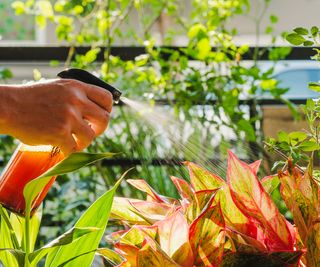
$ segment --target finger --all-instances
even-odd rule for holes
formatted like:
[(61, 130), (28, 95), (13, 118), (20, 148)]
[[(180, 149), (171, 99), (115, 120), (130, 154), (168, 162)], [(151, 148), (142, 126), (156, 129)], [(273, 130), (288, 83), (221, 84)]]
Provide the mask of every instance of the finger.
[(111, 93), (107, 90), (97, 86), (92, 85), (88, 85), (86, 86), (85, 87), (85, 91), (89, 99), (104, 109), (111, 113), (112, 107), (112, 102), (113, 98)]
[(103, 133), (107, 127), (109, 120), (110, 116), (109, 112), (96, 105), (96, 104), (90, 101), (88, 101), (82, 112), (83, 118), (90, 122), (90, 125), (94, 131), (96, 136), (97, 136)]
[(90, 145), (93, 140), (95, 136), (95, 133), (88, 123), (82, 119), (80, 119), (76, 122), (75, 122), (72, 128), (72, 130), (75, 140), (77, 144), (77, 148), (78, 150), (82, 150)]
[(58, 146), (61, 150), (66, 158), (68, 156), (72, 153), (75, 152), (77, 148), (77, 144), (74, 138), (70, 132), (70, 135), (66, 136), (63, 138)]

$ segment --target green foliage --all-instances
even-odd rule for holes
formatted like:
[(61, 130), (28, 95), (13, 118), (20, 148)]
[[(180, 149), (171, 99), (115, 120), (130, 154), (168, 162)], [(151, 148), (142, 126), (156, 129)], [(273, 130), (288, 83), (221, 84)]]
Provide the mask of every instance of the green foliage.
[[(289, 133), (285, 132), (279, 132), (277, 139), (270, 138), (266, 141), (266, 148), (281, 155), (283, 160), (275, 163), (274, 168), (284, 167), (288, 158), (292, 159), (293, 163), (305, 166), (307, 162), (315, 158), (319, 158), (320, 146), (319, 132), (320, 128), (319, 123), (320, 113), (320, 108), (319, 99), (308, 99), (306, 105), (301, 105), (301, 109), (308, 124), (309, 129), (306, 129), (302, 132), (293, 132)], [(294, 29), (293, 32), (286, 36), (287, 41), (294, 45), (302, 45), (306, 47), (320, 44), (319, 39), (320, 29), (314, 25), (310, 30), (300, 27)], [(320, 85), (318, 81), (312, 81), (308, 84), (310, 89), (316, 92), (320, 92)], [(316, 55), (312, 57), (315, 60), (320, 61), (320, 52), (318, 49), (314, 49)]]
[[(244, 153), (247, 158), (253, 151), (245, 152), (249, 145), (262, 139), (262, 133), (254, 127), (261, 118), (255, 108), (257, 100), (262, 93), (282, 101), (282, 96), (286, 91), (273, 77), (274, 66), (265, 71), (259, 69), (260, 51), (255, 49), (252, 64), (248, 66), (241, 60), (248, 51), (248, 46), (236, 46), (233, 39), (236, 32), (228, 27), (228, 20), (240, 14), (246, 14), (250, 9), (249, 0), (211, 1), (190, 1), (190, 13), (185, 12), (184, 2), (173, 0), (166, 1), (150, 0), (137, 1), (133, 0), (73, 1), (45, 1), (40, 5), (32, 1), (20, 1), (17, 8), (22, 12), (36, 17), (40, 27), (44, 26), (48, 20), (55, 26), (56, 35), (59, 40), (71, 46), (64, 65), (84, 68), (93, 71), (106, 81), (115, 85), (122, 90), (124, 96), (154, 105), (159, 100), (164, 100), (169, 102), (162, 112), (166, 112), (174, 122), (178, 121), (179, 129), (175, 131), (174, 140), (161, 132), (156, 132), (127, 107), (115, 107), (112, 116), (111, 126), (107, 134), (98, 139), (89, 149), (90, 152), (100, 152), (110, 148), (115, 151), (122, 151), (120, 158), (143, 159), (135, 174), (143, 175), (159, 192), (176, 196), (176, 191), (169, 182), (161, 178), (169, 174), (185, 176), (181, 167), (164, 166), (158, 167), (150, 166), (154, 158), (164, 158), (196, 160), (199, 154), (203, 163), (213, 158), (224, 159), (225, 155), (224, 151), (232, 144)], [(116, 166), (105, 168), (99, 163), (89, 169), (73, 176), (66, 176), (57, 183), (49, 194), (46, 203), (49, 208), (44, 216), (45, 224), (52, 225), (67, 221), (70, 227), (75, 223), (75, 219), (88, 203), (107, 188), (112, 186), (117, 173), (123, 172), (126, 166)], [(145, 46), (146, 53), (130, 61), (111, 54), (111, 46), (120, 44)], [(288, 48), (268, 48), (269, 56), (274, 65), (290, 53)], [(172, 45), (179, 36), (186, 37), (186, 48), (178, 50), (158, 46), (159, 44)], [(162, 28), (160, 39), (153, 35), (153, 27), (159, 22), (160, 27), (167, 16), (171, 24), (169, 28)], [(123, 195), (138, 197), (140, 193), (121, 186), (118, 191)], [(249, 111), (240, 104), (243, 98), (252, 103), (252, 113), (257, 114), (250, 118)], [(76, 46), (90, 46), (91, 50), (83, 54), (77, 51)], [(275, 15), (269, 17), (269, 27), (274, 28), (278, 19)], [(265, 13), (253, 19), (258, 29)], [(264, 1), (262, 9), (266, 11), (271, 1)], [(64, 193), (57, 203), (56, 196), (61, 189)], [(56, 227), (56, 231), (61, 234), (67, 229)], [(99, 53), (104, 62), (97, 62), (96, 58)], [(77, 198), (70, 198), (71, 192), (76, 192)], [(85, 178), (89, 175), (95, 178), (97, 182)], [(225, 136), (224, 131), (230, 131), (230, 136)], [(50, 210), (58, 210), (55, 215)]]
[(46, 266), (75, 266), (79, 266), (78, 258), (81, 257), (81, 266), (91, 266), (92, 261), (106, 227), (108, 220), (115, 191), (124, 176), (108, 191), (105, 193), (91, 205), (79, 219), (75, 226), (56, 239), (36, 250), (34, 248), (38, 234), (41, 217), (41, 213), (37, 212), (31, 218), (31, 204), (35, 198), (46, 185), (52, 176), (63, 174), (73, 171), (101, 159), (112, 156), (108, 153), (102, 154), (97, 154), (75, 153), (70, 156), (55, 166), (39, 177), (33, 180), (26, 185), (24, 189), (24, 194), (26, 205), (26, 214), (25, 218), (16, 215), (12, 213), (9, 216), (7, 211), (0, 205), (0, 214), (1, 222), (0, 229), (1, 233), (0, 250), (0, 261), (6, 266), (10, 266), (28, 267), (37, 266), (42, 259), (46, 257)]
[(319, 124), (320, 112), (320, 106), (319, 101), (308, 99), (306, 105), (301, 106), (302, 109), (309, 127), (309, 129), (305, 129), (305, 131), (287, 133), (287, 132), (282, 131), (278, 133), (278, 139), (269, 138), (266, 143), (266, 147), (270, 150), (278, 153), (283, 156), (284, 160), (276, 163), (276, 167), (282, 166), (286, 163), (286, 159), (291, 158), (294, 164), (302, 165), (303, 166), (309, 161), (315, 157), (319, 157), (320, 144), (319, 141), (319, 132), (320, 128)]

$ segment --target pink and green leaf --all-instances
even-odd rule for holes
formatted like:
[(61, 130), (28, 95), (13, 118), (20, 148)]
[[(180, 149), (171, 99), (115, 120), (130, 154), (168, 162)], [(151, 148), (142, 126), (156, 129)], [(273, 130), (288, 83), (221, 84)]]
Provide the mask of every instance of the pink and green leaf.
[[(191, 248), (189, 244), (189, 227), (187, 221), (181, 212), (179, 210), (166, 219), (162, 221), (157, 222), (158, 230), (159, 242), (161, 249), (165, 252), (171, 257), (176, 254), (177, 250), (178, 251), (187, 258), (184, 259), (180, 258), (178, 263), (181, 264), (184, 262), (189, 262), (193, 261)], [(180, 251), (182, 247), (184, 251)]]
[(187, 181), (184, 180), (176, 177), (174, 176), (172, 176), (170, 177), (172, 181), (177, 189), (182, 199), (183, 198), (187, 199), (190, 201), (192, 201), (194, 198), (194, 193), (192, 188)]
[(128, 179), (127, 182), (139, 190), (146, 193), (149, 197), (151, 197), (153, 201), (161, 203), (169, 203), (169, 200), (165, 197), (158, 194), (145, 180), (141, 179)]
[[(218, 264), (219, 260), (222, 256), (224, 248), (224, 221), (222, 213), (219, 204), (204, 211), (190, 226), (189, 234), (192, 250), (195, 254), (195, 266), (215, 266), (217, 265), (209, 265), (209, 262)], [(222, 230), (223, 234), (220, 234)]]
[(137, 224), (149, 224), (144, 218), (135, 212), (133, 206), (132, 208), (132, 203), (138, 202), (142, 201), (138, 199), (134, 199), (119, 197), (115, 197), (112, 206), (110, 218), (119, 220), (124, 221), (132, 225)]
[(149, 266), (156, 267), (165, 267), (163, 266), (170, 267), (179, 267), (180, 265), (176, 263), (166, 255), (163, 251), (155, 249), (148, 241), (138, 253), (137, 256), (137, 262), (136, 266), (139, 267), (151, 267)]
[(244, 235), (253, 238), (257, 239), (258, 228), (256, 223), (248, 217), (244, 215), (240, 209), (236, 206), (231, 195), (230, 190), (226, 183), (219, 191), (217, 197), (219, 197), (219, 203), (220, 203), (223, 215), (226, 222), (226, 227), (234, 231), (239, 232)]
[(252, 168), (252, 169), (255, 174), (257, 175), (259, 169), (261, 164), (261, 160), (258, 160), (248, 165)]
[(217, 189), (223, 185), (224, 181), (224, 180), (217, 175), (214, 174), (195, 164), (190, 162), (185, 162), (184, 164), (186, 165), (189, 171), (191, 182), (191, 184), (195, 191), (206, 190), (212, 190)]
[(132, 206), (134, 210), (132, 211), (149, 223), (152, 224), (158, 221), (163, 220), (167, 217), (174, 212), (176, 206), (167, 204), (155, 202), (145, 201), (136, 201), (131, 203)]
[(230, 150), (229, 153), (229, 157), (227, 175), (231, 195), (235, 203), (242, 212), (244, 214), (261, 224), (265, 232), (265, 242), (267, 246), (271, 251), (282, 250), (293, 250), (294, 246), (295, 240), (289, 227), (293, 227), (288, 224), (277, 208), (270, 197), (266, 192), (251, 167), (238, 159)]

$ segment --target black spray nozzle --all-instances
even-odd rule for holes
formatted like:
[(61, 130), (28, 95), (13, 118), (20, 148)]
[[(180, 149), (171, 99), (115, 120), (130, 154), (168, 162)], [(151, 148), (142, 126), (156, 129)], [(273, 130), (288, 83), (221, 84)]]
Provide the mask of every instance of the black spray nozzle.
[(80, 81), (86, 83), (98, 86), (103, 88), (107, 90), (113, 95), (113, 99), (115, 102), (119, 102), (122, 92), (117, 89), (109, 84), (98, 78), (92, 74), (84, 70), (75, 68), (71, 68), (63, 71), (57, 74), (58, 77), (62, 78), (71, 79), (75, 79)]

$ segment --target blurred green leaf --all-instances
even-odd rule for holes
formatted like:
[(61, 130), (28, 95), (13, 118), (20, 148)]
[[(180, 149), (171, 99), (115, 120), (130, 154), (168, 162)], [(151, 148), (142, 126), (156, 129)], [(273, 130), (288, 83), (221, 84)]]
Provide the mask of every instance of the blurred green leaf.
[(310, 82), (308, 86), (311, 90), (318, 92), (320, 92), (320, 83), (316, 82)]
[(299, 35), (308, 35), (309, 33), (309, 32), (306, 28), (300, 27), (297, 28), (296, 27), (293, 31)]
[(286, 36), (286, 40), (290, 43), (294, 45), (299, 45), (303, 44), (306, 40), (304, 37), (296, 33), (291, 33)]

